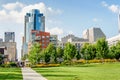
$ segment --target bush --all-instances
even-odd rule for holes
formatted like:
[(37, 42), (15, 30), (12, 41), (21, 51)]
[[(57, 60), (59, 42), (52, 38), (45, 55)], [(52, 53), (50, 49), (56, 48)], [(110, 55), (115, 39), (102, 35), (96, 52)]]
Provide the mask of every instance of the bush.
[(10, 67), (10, 64), (2, 64), (1, 67), (5, 67), (6, 68)]
[(17, 64), (15, 62), (11, 62), (8, 64), (12, 67), (17, 67)]
[[(87, 63), (97, 63), (110, 62), (117, 62), (117, 60), (115, 59), (95, 59), (91, 60), (87, 60)], [(77, 60), (76, 63), (86, 63), (86, 60), (82, 59), (81, 60)]]
[(61, 65), (59, 64), (38, 64), (34, 66), (32, 67), (57, 67)]
[(8, 62), (10, 63), (2, 64), (0, 67), (7, 67), (5, 68), (13, 67), (17, 67), (17, 64), (14, 62)]

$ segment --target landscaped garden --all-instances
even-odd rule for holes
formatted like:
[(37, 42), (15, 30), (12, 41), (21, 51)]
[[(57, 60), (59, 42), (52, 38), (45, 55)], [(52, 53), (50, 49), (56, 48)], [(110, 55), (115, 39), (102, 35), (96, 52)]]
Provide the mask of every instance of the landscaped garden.
[(0, 68), (0, 80), (23, 80), (21, 70), (20, 68)]
[(45, 67), (37, 68), (33, 68), (34, 70), (41, 74), (49, 80), (119, 80), (120, 78), (120, 63), (92, 63), (90, 64), (83, 64), (68, 66), (52, 67)]

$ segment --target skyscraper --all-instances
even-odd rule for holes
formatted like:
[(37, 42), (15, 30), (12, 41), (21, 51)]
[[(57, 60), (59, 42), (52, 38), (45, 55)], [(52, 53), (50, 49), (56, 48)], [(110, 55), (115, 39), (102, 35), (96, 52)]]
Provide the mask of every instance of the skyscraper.
[(118, 28), (120, 34), (120, 10), (118, 13)]
[(32, 9), (29, 13), (26, 13), (25, 18), (25, 41), (26, 43), (30, 41), (30, 34), (31, 30), (34, 30), (43, 31), (44, 33), (45, 29), (45, 15), (44, 17), (42, 13), (40, 13), (40, 11), (36, 9)]
[(5, 32), (4, 36), (6, 37), (4, 37), (5, 39), (4, 38), (5, 42), (15, 42), (15, 33), (13, 32)]

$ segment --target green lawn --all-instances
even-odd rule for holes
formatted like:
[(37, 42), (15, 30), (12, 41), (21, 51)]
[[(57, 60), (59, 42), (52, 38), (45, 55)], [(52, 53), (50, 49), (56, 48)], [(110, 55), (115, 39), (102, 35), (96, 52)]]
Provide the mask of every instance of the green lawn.
[(22, 76), (21, 69), (19, 68), (1, 68), (0, 66), (0, 80), (22, 80)]
[(39, 73), (40, 73), (49, 80), (120, 80), (120, 63), (106, 63), (102, 64), (102, 63), (100, 64), (90, 64), (75, 66), (58, 67), (54, 67), (42, 68), (32, 68), (35, 70)]

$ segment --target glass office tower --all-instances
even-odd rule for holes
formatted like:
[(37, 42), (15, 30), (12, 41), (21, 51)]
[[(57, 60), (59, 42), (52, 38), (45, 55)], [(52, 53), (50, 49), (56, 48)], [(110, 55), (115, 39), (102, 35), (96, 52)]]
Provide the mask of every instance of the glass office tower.
[(29, 13), (26, 13), (25, 18), (25, 30), (24, 28), (25, 32), (25, 42), (27, 43), (32, 40), (31, 39), (30, 37), (31, 35), (30, 36), (31, 30), (34, 30), (43, 31), (44, 33), (45, 29), (45, 16), (41, 13), (40, 12), (40, 11), (36, 9), (32, 9)]

